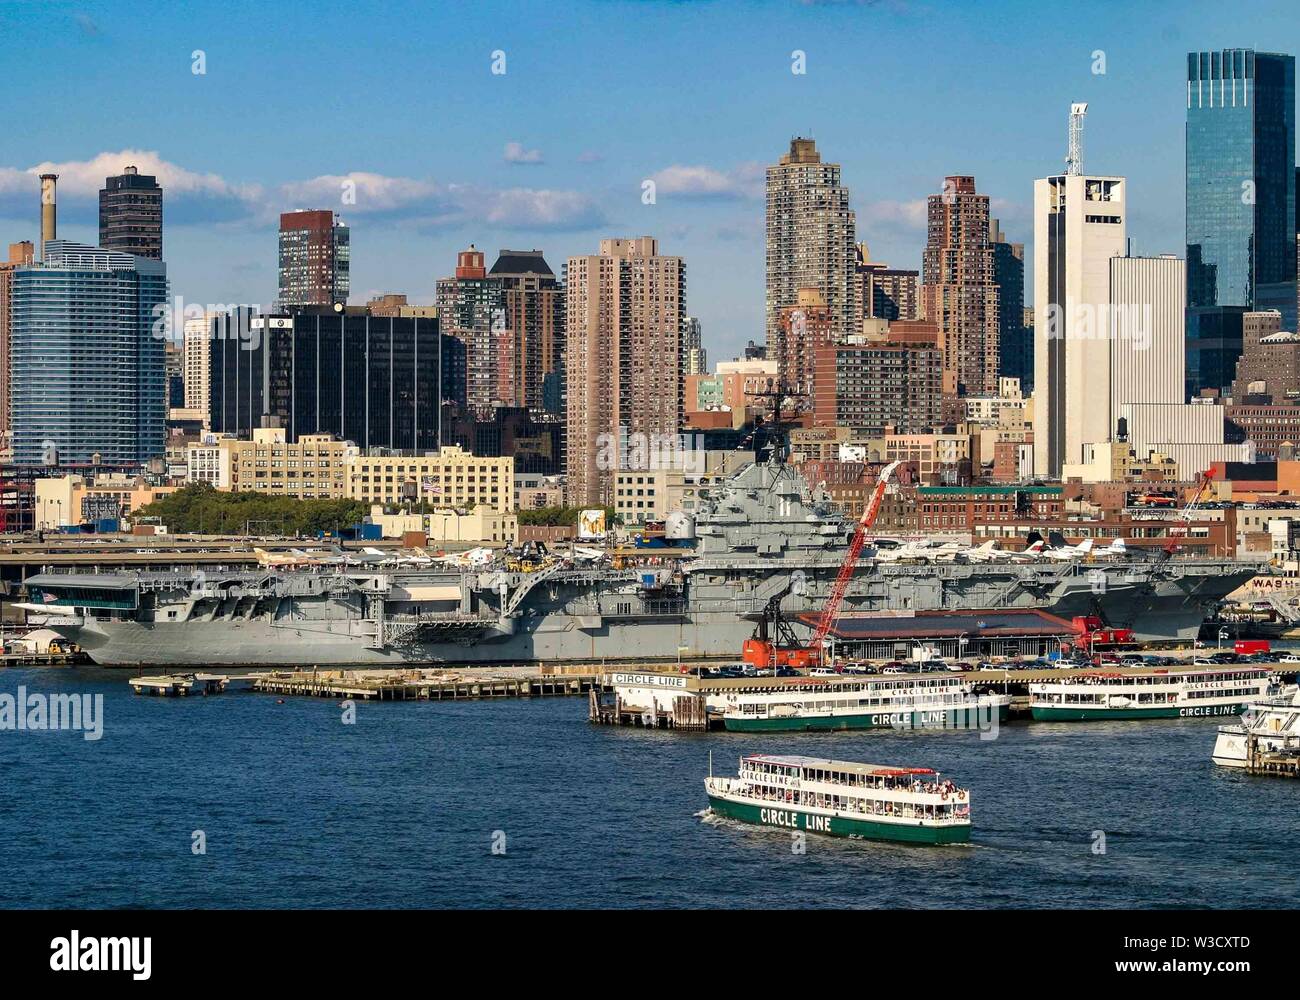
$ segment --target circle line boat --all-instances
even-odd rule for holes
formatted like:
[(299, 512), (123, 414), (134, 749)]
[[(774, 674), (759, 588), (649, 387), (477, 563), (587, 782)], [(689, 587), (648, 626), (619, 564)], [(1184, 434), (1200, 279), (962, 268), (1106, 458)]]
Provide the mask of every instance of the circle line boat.
[(738, 777), (708, 777), (704, 782), (713, 814), (749, 823), (836, 836), (919, 844), (968, 843), (971, 824), (970, 793), (928, 768), (898, 767), (822, 759), (798, 755), (783, 756), (756, 754), (740, 758)]
[(1125, 674), (1091, 671), (1029, 685), (1032, 718), (1041, 721), (1080, 721), (1100, 719), (1141, 719), (1207, 717), (1237, 715), (1247, 706), (1276, 694), (1280, 691), (1278, 678), (1271, 668), (1202, 667), (1198, 668), (1157, 670), (1143, 674)]

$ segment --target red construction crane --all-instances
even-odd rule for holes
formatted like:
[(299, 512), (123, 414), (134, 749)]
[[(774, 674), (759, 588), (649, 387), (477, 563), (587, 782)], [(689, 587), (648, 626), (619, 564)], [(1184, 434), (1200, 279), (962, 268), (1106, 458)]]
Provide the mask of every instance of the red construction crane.
[(846, 592), (865, 541), (867, 531), (875, 521), (890, 477), (901, 462), (896, 461), (887, 465), (881, 472), (872, 494), (856, 527), (843, 563), (840, 569), (825, 607), (822, 612), (808, 648), (815, 653), (819, 653), (830, 631), (837, 621)]
[(1179, 547), (1178, 538), (1182, 538), (1188, 535), (1188, 527), (1198, 509), (1203, 498), (1211, 491), (1214, 481), (1212, 471), (1207, 471), (1199, 474), (1197, 488), (1191, 500), (1178, 514), (1182, 524), (1171, 528), (1169, 532), (1169, 540), (1163, 548), (1167, 555), (1172, 555)]

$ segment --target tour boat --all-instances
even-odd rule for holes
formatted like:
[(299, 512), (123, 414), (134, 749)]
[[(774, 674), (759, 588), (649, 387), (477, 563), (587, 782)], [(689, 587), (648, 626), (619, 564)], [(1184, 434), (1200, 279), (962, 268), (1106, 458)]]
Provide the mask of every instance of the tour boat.
[(1124, 675), (1112, 672), (1063, 673), (1062, 678), (1029, 684), (1031, 715), (1037, 721), (1075, 721), (1101, 719), (1142, 719), (1238, 715), (1246, 706), (1277, 694), (1280, 690), (1276, 675), (1268, 667), (1193, 667)]
[(970, 795), (931, 769), (895, 767), (796, 756), (752, 755), (740, 759), (738, 778), (709, 776), (705, 782), (712, 814), (750, 823), (835, 836), (924, 844), (966, 843), (970, 836)]
[(1249, 707), (1243, 714), (1239, 724), (1219, 727), (1213, 754), (1213, 763), (1227, 767), (1244, 768), (1248, 766), (1252, 741), (1258, 753), (1300, 755), (1300, 693), (1292, 689), (1286, 695), (1257, 702)]
[(957, 675), (912, 677), (881, 676), (845, 678), (810, 678), (806, 684), (758, 691), (741, 691), (727, 695), (722, 714), (724, 728), (733, 731), (838, 730), (875, 728), (938, 729), (985, 729), (1007, 720), (1011, 700), (1008, 695), (976, 694), (971, 684)]

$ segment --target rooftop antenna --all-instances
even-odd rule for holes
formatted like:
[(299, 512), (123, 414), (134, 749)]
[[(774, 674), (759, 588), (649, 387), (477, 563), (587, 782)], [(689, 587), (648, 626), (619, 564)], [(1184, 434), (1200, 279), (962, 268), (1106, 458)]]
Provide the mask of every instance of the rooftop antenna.
[(1086, 102), (1072, 103), (1070, 112), (1069, 127), (1069, 145), (1066, 163), (1066, 175), (1082, 175), (1082, 147), (1084, 120), (1088, 106)]

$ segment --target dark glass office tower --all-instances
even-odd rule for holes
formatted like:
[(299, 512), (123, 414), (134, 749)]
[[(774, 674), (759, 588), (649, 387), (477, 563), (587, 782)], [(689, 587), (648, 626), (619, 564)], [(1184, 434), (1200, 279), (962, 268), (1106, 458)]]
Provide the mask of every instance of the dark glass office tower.
[(105, 248), (157, 260), (162, 259), (162, 206), (163, 194), (155, 176), (139, 174), (135, 166), (127, 166), (121, 175), (106, 178), (105, 187), (99, 191), (99, 245)]
[(1024, 245), (1007, 240), (997, 219), (991, 219), (989, 241), (993, 254), (993, 280), (998, 289), (999, 311), (999, 376), (1019, 378), (1023, 392), (1027, 397), (1033, 387), (1033, 331), (1024, 324)]
[[(1296, 279), (1295, 58), (1290, 55), (1230, 49), (1188, 54), (1186, 146), (1186, 223), (1188, 304), (1190, 311), (1238, 306), (1250, 311), (1277, 309), (1283, 316), (1283, 329), (1296, 329)], [(1189, 333), (1197, 319), (1189, 314)]]
[(1185, 391), (1189, 398), (1199, 396), (1204, 389), (1216, 390), (1225, 394), (1230, 392), (1238, 361), (1243, 351), (1243, 319), (1248, 309), (1242, 305), (1214, 307), (1190, 308), (1187, 313), (1185, 359)]
[(419, 317), (378, 317), (359, 307), (338, 309), (306, 308), (284, 315), (252, 316), (245, 310), (214, 318), (210, 358), (210, 424), (212, 431), (247, 439), (265, 416), (274, 416), (293, 442), (303, 434), (330, 433), (366, 449), (381, 448), (405, 451), (437, 450), (443, 421), (464, 405), (465, 365), (464, 344), (440, 332), (438, 319)]

